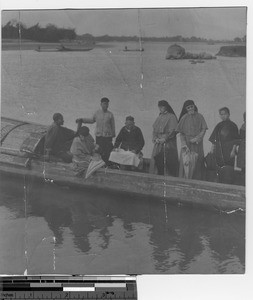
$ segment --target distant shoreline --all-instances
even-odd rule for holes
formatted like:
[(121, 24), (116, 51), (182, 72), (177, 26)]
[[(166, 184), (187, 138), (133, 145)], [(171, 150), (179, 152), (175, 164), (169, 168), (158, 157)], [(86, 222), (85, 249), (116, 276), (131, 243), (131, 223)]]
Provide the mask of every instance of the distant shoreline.
[[(2, 51), (15, 50), (34, 50), (40, 46), (46, 49), (47, 48), (58, 47), (66, 43), (54, 42), (40, 42), (29, 40), (22, 40), (21, 42), (17, 39), (2, 39)], [(124, 44), (133, 43), (137, 43), (134, 41), (110, 41), (106, 42), (98, 42), (92, 46), (95, 48), (106, 48), (108, 47), (114, 43), (120, 43)], [(145, 41), (144, 44), (149, 43), (161, 43), (168, 44), (168, 45), (177, 43), (178, 44), (184, 43), (189, 43), (204, 44), (208, 45), (208, 43), (200, 41), (201, 42), (177, 42), (157, 41)], [(245, 45), (245, 43), (227, 42), (216, 42), (218, 43), (214, 43), (214, 45), (220, 44), (235, 45)], [(73, 45), (77, 43), (72, 43)]]

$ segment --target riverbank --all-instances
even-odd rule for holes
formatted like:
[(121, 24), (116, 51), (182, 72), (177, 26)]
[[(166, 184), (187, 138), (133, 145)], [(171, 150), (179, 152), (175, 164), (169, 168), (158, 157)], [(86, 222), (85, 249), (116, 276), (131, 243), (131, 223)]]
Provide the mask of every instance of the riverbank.
[(78, 44), (76, 43), (63, 43), (59, 42), (51, 43), (38, 42), (30, 40), (21, 40), (21, 41), (17, 39), (3, 39), (2, 42), (2, 51), (13, 50), (34, 50), (39, 48), (44, 49), (50, 49), (59, 48), (63, 45), (66, 47), (70, 47), (77, 46), (81, 47), (94, 48), (95, 45), (91, 44), (83, 43)]
[[(61, 47), (62, 44), (70, 46), (72, 45), (76, 45), (76, 43), (71, 43), (73, 42), (68, 43), (54, 42), (55, 43), (49, 42), (38, 42), (30, 40), (24, 39), (21, 40), (17, 39), (2, 39), (2, 51), (13, 50), (34, 50), (38, 48), (39, 46), (42, 48), (46, 49), (50, 49), (58, 47)], [(97, 42), (93, 45), (92, 43), (92, 48), (111, 48), (115, 46), (115, 42), (111, 41), (109, 42)], [(122, 49), (124, 49), (126, 44), (126, 46), (134, 44), (139, 45), (139, 41), (138, 43), (133, 41), (124, 41), (120, 42), (116, 42), (122, 44)], [(208, 43), (204, 42), (187, 42), (183, 44), (187, 44), (205, 45), (210, 46)], [(212, 46), (217, 45), (231, 45), (231, 41), (226, 43), (222, 42), (223, 43), (216, 43), (212, 44)], [(159, 43), (169, 45), (174, 44), (174, 42), (157, 42)], [(154, 42), (151, 41), (145, 42), (142, 41), (142, 45), (148, 43), (158, 44), (154, 40)], [(232, 43), (235, 45), (241, 46), (246, 44), (238, 43)], [(90, 42), (89, 44), (85, 44), (85, 46), (90, 47), (91, 47), (91, 46)], [(183, 43), (178, 42), (178, 44), (182, 44)]]

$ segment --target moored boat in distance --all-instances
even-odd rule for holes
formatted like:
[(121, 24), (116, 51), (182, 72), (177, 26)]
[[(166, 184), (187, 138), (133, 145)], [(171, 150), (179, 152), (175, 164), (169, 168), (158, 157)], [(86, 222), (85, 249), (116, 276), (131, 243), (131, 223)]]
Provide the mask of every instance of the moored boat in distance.
[(94, 48), (79, 46), (69, 46), (67, 47), (62, 45), (62, 46), (55, 48), (43, 48), (39, 47), (35, 49), (35, 51), (40, 52), (69, 52), (73, 51), (78, 52), (76, 51), (83, 52), (90, 51)]
[(43, 48), (39, 47), (35, 49), (35, 51), (40, 52), (59, 52), (59, 48)]
[(87, 179), (80, 177), (76, 177), (72, 169), (72, 165), (58, 161), (50, 162), (45, 162), (42, 155), (44, 147), (44, 137), (48, 126), (1, 117), (1, 126), (0, 171), (24, 176), (31, 176), (44, 180), (62, 183), (66, 185), (115, 191), (119, 193), (137, 194), (148, 198), (157, 199), (162, 199), (169, 203), (177, 203), (198, 206), (229, 213), (236, 211), (245, 211), (245, 187), (204, 181), (190, 180), (167, 176), (155, 175), (146, 173), (126, 171), (104, 168), (96, 171), (92, 176)]
[(144, 48), (129, 49), (126, 45), (125, 48), (122, 50), (125, 52), (143, 52), (144, 50)]

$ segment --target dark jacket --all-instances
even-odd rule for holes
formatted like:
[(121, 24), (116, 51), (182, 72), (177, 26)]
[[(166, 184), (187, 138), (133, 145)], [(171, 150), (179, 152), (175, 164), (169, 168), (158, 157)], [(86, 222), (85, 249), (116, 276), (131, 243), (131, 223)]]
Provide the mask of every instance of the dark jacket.
[(56, 155), (60, 152), (69, 151), (72, 141), (75, 136), (75, 132), (65, 127), (60, 126), (54, 123), (48, 128), (45, 138), (45, 142), (44, 146), (45, 150), (50, 150), (50, 154)]
[(227, 120), (221, 122), (217, 124), (212, 133), (209, 139), (210, 142), (216, 146), (215, 151), (216, 160), (218, 165), (221, 167), (225, 165), (229, 165), (234, 166), (234, 158), (231, 158), (230, 155), (231, 152), (233, 147), (237, 142), (239, 138), (238, 129), (237, 125), (233, 122), (231, 120)]
[(138, 153), (141, 151), (144, 146), (145, 142), (144, 141), (143, 135), (139, 127), (135, 126), (129, 131), (130, 130), (127, 130), (126, 126), (124, 126), (119, 133), (116, 139), (114, 146), (114, 148), (119, 148), (119, 147), (127, 151), (128, 150), (132, 151), (135, 150), (137, 154)]

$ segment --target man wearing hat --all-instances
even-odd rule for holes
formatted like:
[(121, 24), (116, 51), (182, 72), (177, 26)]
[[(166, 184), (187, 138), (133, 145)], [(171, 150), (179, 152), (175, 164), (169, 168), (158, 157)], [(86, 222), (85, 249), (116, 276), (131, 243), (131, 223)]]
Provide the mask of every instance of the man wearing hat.
[(115, 122), (113, 114), (108, 110), (109, 104), (109, 99), (105, 97), (104, 96), (101, 100), (101, 109), (97, 110), (93, 116), (92, 118), (81, 118), (76, 120), (77, 123), (89, 123), (91, 124), (96, 123), (96, 133), (95, 131), (96, 139), (96, 144), (99, 145), (99, 150), (102, 158), (108, 165), (108, 159), (113, 148), (112, 140), (115, 136)]
[(136, 154), (139, 154), (142, 149), (143, 148), (145, 143), (141, 129), (139, 127), (135, 126), (134, 118), (131, 116), (127, 116), (126, 118), (125, 125), (120, 131), (116, 139), (114, 146), (114, 148), (120, 148), (126, 151), (131, 151)]
[(115, 142), (114, 147), (115, 152), (112, 152), (110, 156), (110, 160), (119, 164), (133, 166), (137, 167), (140, 163), (141, 151), (143, 148), (145, 143), (141, 129), (135, 125), (134, 119), (131, 115), (126, 117), (125, 125), (120, 131), (117, 137)]

